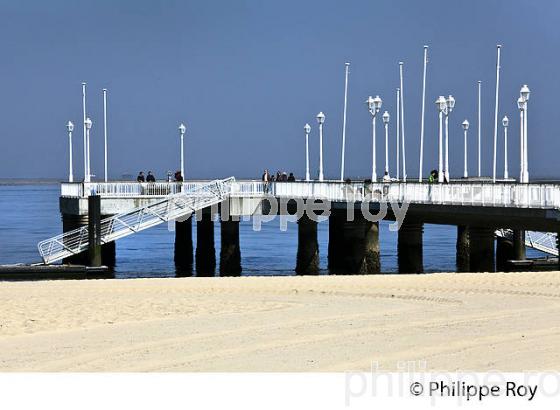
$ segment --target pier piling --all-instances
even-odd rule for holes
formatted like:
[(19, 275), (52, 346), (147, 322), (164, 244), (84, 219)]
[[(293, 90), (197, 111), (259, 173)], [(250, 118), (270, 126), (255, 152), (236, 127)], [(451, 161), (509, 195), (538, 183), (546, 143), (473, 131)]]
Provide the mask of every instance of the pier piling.
[(221, 240), (220, 263), (220, 276), (238, 276), (242, 273), (241, 258), (239, 236), (239, 220), (233, 220), (231, 217), (227, 220), (221, 220)]
[(298, 221), (298, 245), (297, 252), (296, 273), (302, 275), (317, 274), (319, 271), (319, 250), (317, 236), (317, 222), (313, 220), (305, 213)]
[(375, 274), (380, 272), (379, 243), (379, 227), (378, 222), (371, 222), (365, 219), (361, 213), (356, 212), (354, 216), (354, 220), (347, 220), (347, 215), (346, 210), (333, 209), (329, 218), (329, 272), (337, 274)]
[(406, 218), (400, 228), (398, 234), (398, 244), (397, 248), (398, 256), (398, 263), (399, 273), (423, 273), (423, 223)]
[(216, 264), (214, 234), (214, 226), (213, 215), (210, 208), (206, 208), (201, 211), (200, 218), (197, 218), (197, 239), (195, 260), (196, 266), (196, 272), (198, 276), (214, 276), (215, 272)]
[(188, 219), (179, 221), (180, 220), (175, 221), (175, 233), (174, 256), (174, 261), (177, 272), (183, 275), (187, 275), (192, 274), (193, 262), (193, 250), (192, 227), (192, 216), (189, 216)]
[(464, 225), (458, 225), (457, 228), (456, 255), (456, 264), (458, 272), (469, 272), (470, 268), (470, 246), (469, 231), (469, 227)]
[(471, 226), (469, 231), (470, 237), (470, 272), (495, 272), (494, 233), (494, 228), (488, 227), (475, 227)]
[(97, 195), (92, 195), (88, 197), (88, 258), (89, 266), (94, 267), (98, 267), (102, 265), (101, 238), (101, 198)]

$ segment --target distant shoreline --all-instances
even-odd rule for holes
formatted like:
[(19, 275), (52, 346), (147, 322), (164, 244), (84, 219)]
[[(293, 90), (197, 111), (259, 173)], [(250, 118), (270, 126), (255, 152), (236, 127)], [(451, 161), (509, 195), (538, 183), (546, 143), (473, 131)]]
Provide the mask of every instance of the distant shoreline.
[(61, 179), (37, 178), (0, 178), (0, 186), (23, 185), (50, 185), (59, 184), (61, 181)]

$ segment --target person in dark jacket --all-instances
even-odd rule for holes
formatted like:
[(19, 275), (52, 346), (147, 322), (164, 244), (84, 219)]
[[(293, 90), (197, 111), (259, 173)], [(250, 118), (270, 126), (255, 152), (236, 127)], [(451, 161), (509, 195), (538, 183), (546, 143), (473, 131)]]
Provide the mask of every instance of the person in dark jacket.
[(143, 172), (141, 171), (140, 171), (137, 177), (137, 182), (143, 183), (144, 181), (145, 183), (145, 177)]
[(296, 180), (294, 175), (291, 171), (287, 179), (288, 182), (295, 182)]
[(152, 171), (148, 171), (147, 177), (146, 178), (146, 182), (156, 182), (155, 176), (153, 175)]

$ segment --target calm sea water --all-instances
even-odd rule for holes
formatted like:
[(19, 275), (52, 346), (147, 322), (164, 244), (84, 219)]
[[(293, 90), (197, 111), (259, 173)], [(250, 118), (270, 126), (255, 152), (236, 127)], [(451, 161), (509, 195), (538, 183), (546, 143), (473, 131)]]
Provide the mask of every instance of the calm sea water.
[[(0, 264), (40, 262), (40, 258), (37, 249), (37, 242), (62, 232), (61, 218), (58, 207), (59, 193), (59, 185), (0, 185)], [(278, 217), (275, 221), (264, 223), (260, 231), (255, 232), (251, 221), (242, 221), (240, 227), (240, 239), (243, 275), (293, 275), (295, 266), (297, 247), (297, 224), (289, 222), (287, 231), (281, 231)], [(161, 277), (176, 276), (173, 260), (174, 232), (169, 231), (166, 223), (153, 228), (117, 241), (117, 264), (114, 275), (118, 278), (143, 277)], [(455, 251), (456, 227), (441, 225), (425, 225), (424, 238), (424, 266), (426, 272), (455, 271)], [(382, 271), (390, 273), (397, 272), (397, 233), (389, 231), (389, 222), (382, 221), (380, 225), (380, 242)], [(320, 251), (320, 267), (327, 271), (328, 222), (324, 221), (318, 225), (318, 236)], [(216, 254), (219, 260), (220, 242), (219, 223), (215, 223)], [(541, 254), (528, 249), (528, 257), (541, 256)], [(193, 238), (196, 242), (196, 224), (193, 224)]]

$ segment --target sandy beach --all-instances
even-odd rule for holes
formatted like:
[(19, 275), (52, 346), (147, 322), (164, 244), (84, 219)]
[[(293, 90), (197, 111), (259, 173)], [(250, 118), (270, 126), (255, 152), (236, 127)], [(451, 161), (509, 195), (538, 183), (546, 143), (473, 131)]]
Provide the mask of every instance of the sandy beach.
[(556, 272), (525, 273), (291, 277), (255, 277), (19, 282), (0, 282), (0, 371), (332, 371), (369, 370), (373, 361), (383, 370), (398, 371), (402, 361), (425, 361), (426, 370), (469, 371), (560, 370), (560, 273)]

